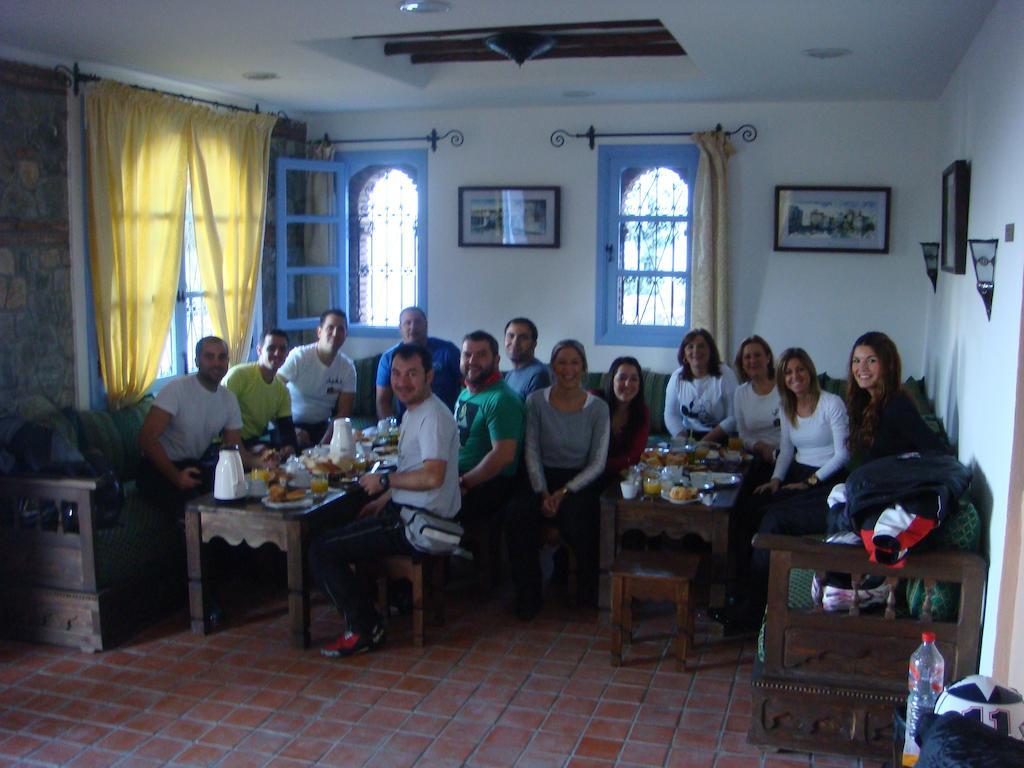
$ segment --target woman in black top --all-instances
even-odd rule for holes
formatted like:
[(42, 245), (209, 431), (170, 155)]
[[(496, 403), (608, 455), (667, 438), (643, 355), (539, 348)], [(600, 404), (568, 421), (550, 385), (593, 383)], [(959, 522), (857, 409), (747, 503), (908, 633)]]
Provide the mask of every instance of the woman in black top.
[(945, 451), (945, 446), (938, 434), (929, 428), (922, 419), (912, 398), (903, 388), (900, 356), (894, 343), (885, 333), (872, 331), (862, 335), (855, 341), (850, 353), (846, 400), (850, 426), (848, 445), (851, 457), (850, 467), (880, 458), (912, 451), (924, 453)]

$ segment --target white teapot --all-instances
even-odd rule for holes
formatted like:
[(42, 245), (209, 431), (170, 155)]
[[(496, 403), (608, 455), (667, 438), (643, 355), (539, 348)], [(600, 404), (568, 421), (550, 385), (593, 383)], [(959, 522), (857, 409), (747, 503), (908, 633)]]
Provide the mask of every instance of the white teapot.
[(336, 465), (344, 455), (350, 458), (355, 458), (355, 445), (353, 429), (350, 418), (336, 418), (333, 423), (333, 431), (330, 445), (329, 458)]
[(246, 497), (248, 492), (244, 469), (238, 445), (223, 445), (220, 451), (215, 471), (214, 490), (214, 497), (216, 501), (223, 502), (235, 501)]

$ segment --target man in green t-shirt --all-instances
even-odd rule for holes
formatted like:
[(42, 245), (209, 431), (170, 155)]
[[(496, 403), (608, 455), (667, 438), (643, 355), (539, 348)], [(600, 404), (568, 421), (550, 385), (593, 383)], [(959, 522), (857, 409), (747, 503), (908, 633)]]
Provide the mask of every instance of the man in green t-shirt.
[(295, 450), (296, 438), (292, 416), (290, 395), (285, 384), (276, 374), (287, 357), (289, 340), (285, 330), (273, 329), (266, 332), (257, 348), (258, 360), (254, 363), (245, 363), (232, 367), (225, 376), (224, 385), (236, 395), (241, 412), (243, 424), (241, 434), (244, 445), (248, 448), (254, 447), (268, 431), (268, 424), (272, 422), (276, 428), (274, 444)]
[[(471, 525), (478, 518), (491, 518), (493, 531), (500, 530), (502, 513), (507, 500), (511, 498), (521, 452), (525, 427), (525, 407), (522, 400), (504, 381), (499, 370), (498, 344), (495, 337), (479, 329), (466, 335), (462, 342), (460, 365), (466, 388), (461, 391), (455, 406), (455, 416), (459, 432), (459, 483), (463, 495), (460, 520)], [(494, 550), (496, 541), (488, 544)]]

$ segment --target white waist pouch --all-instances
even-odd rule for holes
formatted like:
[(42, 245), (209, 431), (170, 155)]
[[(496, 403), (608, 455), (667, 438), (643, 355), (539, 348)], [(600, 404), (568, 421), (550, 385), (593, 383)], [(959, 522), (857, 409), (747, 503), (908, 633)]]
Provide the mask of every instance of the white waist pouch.
[(442, 518), (421, 509), (403, 506), (400, 511), (401, 518), (405, 526), (407, 539), (417, 550), (431, 554), (451, 554), (457, 552), (463, 533), (463, 527), (453, 520)]

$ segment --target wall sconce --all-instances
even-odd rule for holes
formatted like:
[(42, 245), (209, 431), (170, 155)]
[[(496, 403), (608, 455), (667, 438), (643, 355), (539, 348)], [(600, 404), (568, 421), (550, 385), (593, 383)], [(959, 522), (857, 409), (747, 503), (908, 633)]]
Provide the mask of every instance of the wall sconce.
[(998, 239), (987, 239), (985, 240), (968, 240), (977, 280), (977, 289), (982, 298), (989, 321), (991, 318), (991, 311), (994, 289), (994, 283), (996, 254)]
[(933, 286), (933, 294), (937, 289), (937, 280), (940, 243), (936, 242), (920, 242), (926, 267), (926, 272)]

